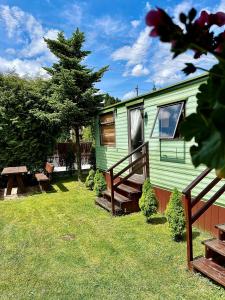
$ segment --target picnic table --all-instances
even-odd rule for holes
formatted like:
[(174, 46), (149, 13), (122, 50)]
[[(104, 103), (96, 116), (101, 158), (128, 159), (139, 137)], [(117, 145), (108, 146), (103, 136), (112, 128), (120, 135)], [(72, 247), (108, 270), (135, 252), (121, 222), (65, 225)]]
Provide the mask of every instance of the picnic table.
[(21, 193), (25, 192), (25, 188), (23, 180), (22, 175), (27, 174), (28, 171), (26, 166), (21, 166), (17, 167), (8, 167), (4, 168), (1, 174), (4, 175), (8, 176), (7, 186), (6, 195), (11, 195), (12, 188), (14, 185), (16, 183), (18, 187), (17, 193)]

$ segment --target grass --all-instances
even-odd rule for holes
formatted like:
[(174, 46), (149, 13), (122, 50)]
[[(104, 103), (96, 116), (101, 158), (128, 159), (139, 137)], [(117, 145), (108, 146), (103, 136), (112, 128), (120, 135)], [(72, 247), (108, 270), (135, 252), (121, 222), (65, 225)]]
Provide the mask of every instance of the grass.
[[(55, 192), (51, 193), (31, 196), (17, 200), (1, 201), (0, 206), (0, 288), (1, 292), (0, 299), (146, 299), (150, 300), (159, 299), (221, 299), (225, 297), (225, 290), (198, 274), (192, 274), (186, 270), (186, 242), (176, 243), (171, 241), (167, 225), (161, 215), (156, 216), (152, 224), (147, 224), (140, 213), (119, 217), (112, 217), (105, 211), (94, 205), (94, 192), (87, 191), (82, 183), (67, 181), (61, 181), (54, 185)], [(203, 248), (200, 242), (207, 235), (196, 231), (194, 243), (196, 255), (203, 253)]]

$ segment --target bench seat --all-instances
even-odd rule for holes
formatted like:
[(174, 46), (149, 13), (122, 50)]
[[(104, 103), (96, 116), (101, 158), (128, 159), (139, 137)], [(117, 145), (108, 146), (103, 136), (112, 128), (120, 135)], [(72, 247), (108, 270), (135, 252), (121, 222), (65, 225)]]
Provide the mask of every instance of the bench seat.
[(38, 182), (45, 182), (49, 181), (49, 178), (43, 173), (37, 173), (36, 172), (35, 177)]

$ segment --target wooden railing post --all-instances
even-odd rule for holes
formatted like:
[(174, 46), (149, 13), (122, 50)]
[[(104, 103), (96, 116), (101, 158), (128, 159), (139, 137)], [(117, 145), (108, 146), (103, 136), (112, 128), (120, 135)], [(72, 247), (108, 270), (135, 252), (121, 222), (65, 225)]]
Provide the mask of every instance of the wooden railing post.
[(146, 178), (149, 178), (150, 176), (149, 161), (149, 144), (148, 142), (145, 146), (146, 160), (146, 167), (145, 165), (146, 171)]
[(193, 261), (193, 251), (192, 232), (192, 225), (191, 206), (191, 192), (188, 192), (185, 196), (184, 203), (185, 207), (186, 223), (186, 230), (187, 248), (187, 261), (189, 270), (192, 270), (191, 261)]
[(110, 172), (110, 176), (111, 192), (111, 204), (112, 210), (112, 214), (113, 216), (115, 212), (114, 199), (114, 186), (113, 173), (113, 169), (111, 169)]

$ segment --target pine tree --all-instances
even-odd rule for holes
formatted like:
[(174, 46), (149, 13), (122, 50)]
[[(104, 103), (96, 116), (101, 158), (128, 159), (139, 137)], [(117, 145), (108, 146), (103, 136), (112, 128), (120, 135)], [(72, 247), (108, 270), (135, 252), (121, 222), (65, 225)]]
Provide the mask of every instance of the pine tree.
[(142, 195), (139, 201), (139, 206), (143, 214), (146, 218), (146, 222), (150, 222), (151, 218), (152, 215), (157, 213), (158, 205), (158, 200), (153, 189), (149, 178), (147, 178), (144, 183), (143, 188)]
[(50, 51), (58, 58), (58, 62), (53, 64), (52, 67), (46, 68), (44, 69), (51, 75), (52, 89), (52, 97), (58, 108), (61, 113), (61, 120), (65, 127), (74, 129), (77, 146), (77, 152), (78, 178), (79, 180), (81, 177), (81, 161), (80, 138), (80, 127), (89, 125), (100, 106), (103, 100), (101, 95), (98, 95), (98, 89), (94, 87), (96, 82), (99, 82), (108, 67), (104, 67), (97, 71), (90, 69), (84, 65), (83, 60), (92, 52), (83, 50), (83, 45), (85, 41), (84, 33), (80, 32), (78, 28), (73, 34), (71, 38), (65, 38), (64, 33), (60, 32), (56, 40), (46, 39), (45, 40)]
[(93, 190), (94, 186), (94, 182), (95, 172), (92, 168), (89, 172), (89, 173), (85, 181), (85, 185), (88, 189)]
[(172, 238), (176, 241), (180, 241), (182, 239), (182, 235), (185, 228), (185, 219), (184, 210), (182, 204), (182, 195), (175, 187), (170, 197), (170, 199), (166, 209), (166, 216), (168, 221), (171, 234)]
[(106, 190), (107, 186), (104, 176), (99, 170), (97, 170), (94, 177), (94, 185), (93, 189), (95, 192), (97, 196), (101, 196), (103, 191)]
[(115, 98), (107, 93), (103, 95), (104, 99), (104, 106), (107, 106), (115, 104), (120, 102), (121, 101), (117, 98)]

